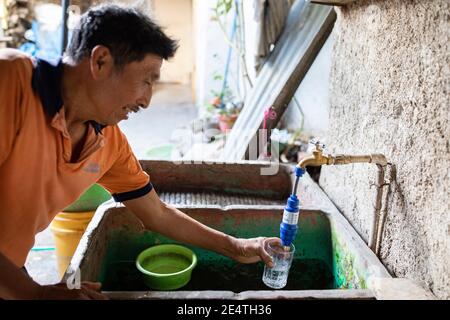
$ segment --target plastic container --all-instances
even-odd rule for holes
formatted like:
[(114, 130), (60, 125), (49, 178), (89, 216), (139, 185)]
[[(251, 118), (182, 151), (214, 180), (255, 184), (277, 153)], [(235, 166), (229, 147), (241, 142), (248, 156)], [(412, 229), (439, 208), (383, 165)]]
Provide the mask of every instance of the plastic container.
[(62, 212), (56, 215), (50, 226), (52, 232), (54, 237), (57, 257), (58, 270), (60, 278), (63, 276), (70, 262), (82, 236), (93, 216), (96, 211), (91, 211), (87, 212), (80, 212), (74, 213)]
[(104, 202), (109, 200), (111, 198), (111, 194), (101, 186), (97, 184), (94, 184), (88, 189), (73, 203), (63, 210), (63, 212), (83, 212), (96, 210), (98, 206)]
[(190, 281), (192, 272), (197, 263), (197, 257), (193, 251), (183, 246), (172, 244), (164, 244), (151, 247), (145, 250), (139, 254), (136, 260), (136, 267), (143, 275), (143, 279), (146, 285), (152, 289), (166, 291), (179, 289), (184, 286)]

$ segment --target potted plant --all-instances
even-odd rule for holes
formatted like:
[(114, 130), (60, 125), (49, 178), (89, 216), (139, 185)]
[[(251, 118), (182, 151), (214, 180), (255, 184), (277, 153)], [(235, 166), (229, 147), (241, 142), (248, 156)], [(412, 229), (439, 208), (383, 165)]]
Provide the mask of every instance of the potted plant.
[(232, 128), (238, 117), (240, 110), (242, 109), (243, 103), (239, 102), (233, 102), (233, 96), (230, 90), (226, 87), (222, 93), (218, 92), (213, 92), (214, 97), (208, 106), (208, 111), (216, 117), (219, 124), (220, 131), (224, 133)]
[(231, 129), (237, 119), (238, 115), (237, 113), (228, 114), (226, 111), (221, 111), (219, 114), (218, 118), (219, 120), (219, 127), (222, 132), (226, 132), (226, 131)]
[(216, 115), (219, 125), (220, 130), (224, 133), (232, 128), (238, 117), (240, 110), (242, 107), (242, 103), (238, 103), (230, 102), (224, 103), (223, 95), (215, 95), (215, 96), (208, 107), (208, 110)]

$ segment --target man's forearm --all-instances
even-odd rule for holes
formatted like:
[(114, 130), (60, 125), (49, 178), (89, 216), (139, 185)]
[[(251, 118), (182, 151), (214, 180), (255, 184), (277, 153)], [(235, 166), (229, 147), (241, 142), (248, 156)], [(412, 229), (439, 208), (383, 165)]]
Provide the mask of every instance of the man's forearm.
[(178, 241), (201, 247), (208, 250), (212, 250), (224, 255), (231, 257), (235, 254), (233, 251), (233, 238), (221, 232), (204, 225), (177, 209), (160, 201), (156, 194), (150, 194), (141, 198), (125, 202), (125, 204), (132, 212), (136, 214), (143, 223), (146, 228)]
[[(204, 225), (172, 206), (166, 204), (164, 217), (165, 223), (159, 224), (155, 227), (159, 230), (154, 230), (180, 242), (184, 242), (210, 250), (212, 250), (227, 256), (232, 256), (231, 248), (233, 248), (231, 237), (221, 232)], [(172, 224), (176, 227), (168, 229), (166, 223), (169, 225)]]
[(1, 253), (0, 254), (0, 299), (34, 299), (38, 298), (40, 285), (35, 282), (20, 269)]

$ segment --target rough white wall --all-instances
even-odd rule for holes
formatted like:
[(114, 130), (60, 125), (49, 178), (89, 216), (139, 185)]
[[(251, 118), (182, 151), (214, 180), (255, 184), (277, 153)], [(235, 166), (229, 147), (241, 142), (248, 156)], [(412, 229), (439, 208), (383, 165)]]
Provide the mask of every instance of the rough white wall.
[[(214, 80), (214, 74), (224, 75), (225, 68), (229, 47), (221, 30), (217, 22), (212, 19), (213, 14), (212, 9), (215, 5), (217, 1), (203, 0), (194, 0), (195, 47), (196, 45), (195, 68), (195, 81), (196, 103), (199, 108), (200, 117), (206, 114), (206, 106), (214, 97), (212, 91), (219, 92), (222, 88), (223, 80)], [(236, 79), (239, 79), (236, 68), (236, 56), (233, 51), (230, 62), (230, 68), (227, 82), (236, 96), (237, 94), (236, 85)], [(233, 20), (233, 13), (230, 12), (227, 17), (226, 31), (229, 36)]]
[(329, 113), (330, 99), (329, 92), (331, 61), (334, 37), (330, 36), (324, 44), (318, 55), (299, 86), (294, 96), (300, 105), (303, 115), (299, 110), (298, 106), (292, 101), (282, 118), (282, 126), (293, 130), (300, 128), (303, 116), (303, 131), (308, 133), (316, 137), (322, 138), (328, 129), (329, 125)]
[[(424, 281), (439, 298), (450, 299), (450, 207), (449, 172), (450, 156), (449, 59), (450, 5), (448, 0), (405, 0), (375, 1), (363, 0), (337, 10), (338, 17), (334, 31), (335, 43), (331, 76), (331, 94), (330, 127), (327, 139), (329, 151), (339, 153), (383, 153), (396, 167), (396, 176), (388, 202), (388, 215), (381, 247), (381, 259), (394, 275)], [(323, 168), (320, 184), (366, 241), (373, 212), (372, 202), (375, 189), (369, 187), (369, 179), (374, 182), (376, 169), (370, 165), (359, 164), (344, 166)]]

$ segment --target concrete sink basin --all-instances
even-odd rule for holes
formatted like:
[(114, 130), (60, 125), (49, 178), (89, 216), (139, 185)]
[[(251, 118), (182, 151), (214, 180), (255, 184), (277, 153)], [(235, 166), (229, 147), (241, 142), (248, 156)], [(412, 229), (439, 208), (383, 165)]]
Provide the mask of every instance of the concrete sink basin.
[[(81, 280), (103, 282), (103, 292), (114, 299), (316, 299), (376, 299), (376, 292), (368, 287), (371, 279), (393, 279), (382, 264), (319, 187), (306, 175), (300, 181), (298, 195), (302, 203), (299, 224), (299, 231), (295, 243), (297, 250), (286, 287), (280, 290), (274, 290), (265, 286), (262, 281), (263, 264), (242, 265), (217, 254), (194, 247), (189, 247), (196, 253), (199, 260), (188, 285), (174, 292), (148, 291), (134, 265), (137, 255), (147, 247), (157, 244), (175, 242), (156, 233), (145, 230), (140, 222), (127, 208), (110, 201), (99, 207), (79, 245), (65, 276), (68, 280), (78, 270)], [(168, 190), (177, 195), (164, 200), (170, 202), (192, 217), (214, 228), (239, 237), (278, 236), (284, 201), (292, 185), (292, 167), (282, 165), (277, 176), (271, 176), (272, 182), (277, 184), (267, 193), (267, 186), (257, 181), (267, 181), (268, 177), (259, 175), (260, 164), (242, 163), (237, 165), (227, 164), (228, 175), (240, 175), (239, 180), (243, 181), (251, 179), (252, 183), (223, 188), (220, 193), (220, 185), (236, 181), (224, 176), (220, 166), (199, 165), (187, 171), (195, 170), (200, 178), (197, 187), (194, 177), (179, 190)], [(160, 161), (143, 161), (143, 167), (150, 172), (156, 190), (167, 190), (187, 168)], [(187, 203), (185, 194), (201, 192), (216, 192), (222, 200), (211, 203), (203, 196), (203, 204), (192, 200)], [(170, 180), (158, 175), (158, 171), (170, 176)], [(213, 190), (209, 189), (205, 179), (210, 180)], [(230, 206), (230, 197), (239, 204)], [(214, 179), (220, 171), (220, 179)]]

